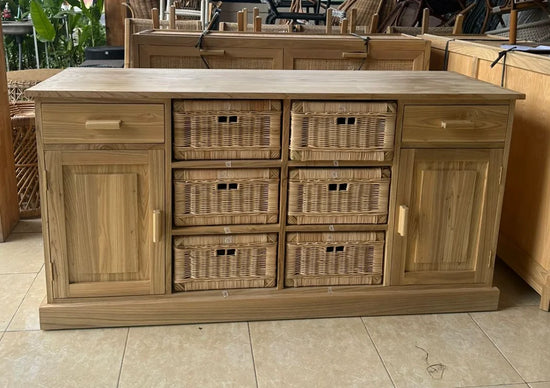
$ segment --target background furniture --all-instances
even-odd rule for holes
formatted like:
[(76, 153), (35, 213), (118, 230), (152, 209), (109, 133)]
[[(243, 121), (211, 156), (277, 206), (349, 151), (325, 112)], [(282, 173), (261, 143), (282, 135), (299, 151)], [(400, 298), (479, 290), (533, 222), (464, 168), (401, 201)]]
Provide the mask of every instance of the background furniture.
[(546, 55), (518, 52), (506, 53), (505, 68), (503, 58), (493, 67), (490, 67), (503, 50), (499, 45), (507, 44), (507, 40), (487, 41), (487, 37), (476, 41), (464, 41), (449, 37), (438, 37), (430, 35), (423, 35), (432, 42), (432, 59), (431, 68), (435, 70), (443, 69), (447, 52), (447, 70), (464, 74), (478, 79), (525, 93), (526, 99), (517, 104), (502, 215), (498, 251), (499, 256), (541, 295), (541, 309), (548, 310), (550, 306), (550, 246), (547, 232), (550, 228), (550, 197), (548, 193), (550, 182), (547, 169), (549, 138), (548, 118), (549, 111), (547, 91), (550, 87), (550, 58)]
[(312, 35), (290, 34), (226, 33), (212, 32), (202, 39), (202, 48), (196, 47), (200, 33), (176, 31), (154, 30), (130, 35), (128, 45), (129, 67), (140, 68), (201, 68), (222, 69), (226, 68), (259, 69), (330, 70), (427, 70), (429, 62), (429, 46), (427, 42), (419, 38), (397, 35), (375, 35), (365, 38), (347, 35)]
[(392, 72), (139, 69), (75, 69), (70, 69), (31, 89), (40, 119), (39, 138), (43, 215), (49, 226), (44, 232), (48, 298), (40, 313), (42, 329), (383, 314), (472, 311), (497, 309), (499, 291), (491, 286), (514, 103), (522, 95), (448, 72)]
[[(0, 145), (0, 242), (4, 242), (8, 237), (11, 231), (15, 226), (19, 219), (19, 213), (17, 203), (17, 191), (11, 133), (11, 123), (9, 113), (8, 92), (6, 74), (6, 68), (4, 52), (3, 39), (0, 43)], [(0, 34), (2, 29), (0, 24)]]

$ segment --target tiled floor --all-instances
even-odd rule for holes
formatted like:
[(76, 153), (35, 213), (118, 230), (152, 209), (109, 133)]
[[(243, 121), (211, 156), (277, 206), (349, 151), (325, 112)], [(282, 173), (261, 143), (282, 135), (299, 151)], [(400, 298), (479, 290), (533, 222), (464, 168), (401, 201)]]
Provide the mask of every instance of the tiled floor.
[(496, 312), (464, 314), (448, 314), (260, 322), (43, 332), (38, 329), (38, 309), (45, 292), (40, 221), (26, 221), (20, 223), (8, 242), (0, 245), (0, 387), (310, 387), (467, 387), (550, 388), (550, 314), (538, 310), (539, 296), (503, 264), (498, 263), (494, 283), (502, 289), (500, 310)]

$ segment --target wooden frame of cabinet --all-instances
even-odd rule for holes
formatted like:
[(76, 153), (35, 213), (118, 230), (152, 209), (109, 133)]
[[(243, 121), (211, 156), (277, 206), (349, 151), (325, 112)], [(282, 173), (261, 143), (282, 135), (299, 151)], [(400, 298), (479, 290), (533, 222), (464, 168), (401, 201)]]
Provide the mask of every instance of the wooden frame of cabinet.
[(447, 56), (447, 70), (455, 72), (496, 85), (501, 85), (526, 94), (526, 99), (517, 104), (513, 136), (511, 141), (509, 169), (506, 178), (507, 184), (505, 188), (497, 254), (508, 265), (536, 291), (541, 295), (540, 309), (550, 310), (550, 257), (548, 253), (548, 239), (546, 231), (550, 225), (548, 196), (544, 194), (549, 186), (549, 180), (544, 168), (548, 160), (547, 155), (548, 144), (545, 140), (548, 136), (548, 124), (546, 118), (549, 111), (546, 91), (550, 85), (550, 60), (548, 56), (516, 51), (507, 53), (504, 67), (502, 58), (493, 68), (492, 63), (496, 60), (502, 50), (499, 45), (507, 44), (507, 40), (499, 37), (481, 36), (474, 38), (441, 37), (430, 35), (424, 35), (432, 44), (431, 68), (435, 70), (443, 69)]
[[(326, 72), (164, 70), (126, 69), (105, 71), (100, 69), (71, 69), (29, 91), (37, 100), (42, 188), (48, 204), (43, 211), (48, 300), (40, 309), (41, 328), (46, 329), (226, 321), (493, 310), (497, 308), (499, 291), (491, 286), (493, 259), (486, 251), (494, 252), (503, 184), (498, 182), (501, 168), (505, 171), (514, 101), (522, 95), (449, 73), (405, 72), (331, 72), (331, 82), (338, 84), (338, 88), (327, 87)], [(150, 272), (150, 292), (138, 292), (131, 283), (134, 279), (122, 276), (131, 292), (124, 293), (110, 288), (110, 281), (98, 282), (89, 293), (75, 293), (66, 292), (67, 281), (58, 282), (59, 260), (72, 261), (60, 251), (59, 219), (68, 221), (55, 207), (60, 200), (58, 186), (64, 180), (54, 171), (62, 168), (63, 155), (77, 163), (95, 153), (141, 155), (159, 155), (149, 165), (152, 170), (161, 172), (154, 179), (165, 190), (164, 203), (152, 207), (162, 210), (164, 228), (155, 251), (166, 260), (149, 259), (158, 264)], [(172, 157), (171, 109), (173, 99), (268, 99), (282, 101), (281, 158), (272, 160), (201, 160), (175, 161)], [(302, 100), (341, 101), (388, 101), (397, 104), (394, 157), (387, 161), (296, 161), (289, 158), (291, 102)], [(175, 227), (172, 222), (173, 201), (172, 174), (173, 169), (229, 169), (234, 168), (280, 168), (279, 219), (277, 224), (197, 226)], [(279, 234), (276, 287), (173, 292), (171, 239), (178, 236), (242, 234), (265, 233)], [(291, 168), (316, 168), (382, 167), (391, 170), (388, 223), (379, 224), (291, 225), (286, 220), (288, 201), (288, 172)], [(321, 286), (285, 288), (285, 239), (288, 232), (357, 232), (379, 231), (386, 234), (382, 285)], [(451, 250), (451, 259), (468, 257), (466, 271), (463, 267), (438, 268), (441, 273), (410, 271), (399, 207), (412, 204), (402, 202), (423, 188), (408, 190), (415, 178), (415, 166), (429, 160), (455, 169), (445, 173), (432, 175), (430, 185), (439, 189), (434, 195), (448, 196), (457, 183), (479, 181), (465, 198), (461, 193), (450, 195), (451, 205), (441, 199), (443, 210), (464, 207), (472, 209), (466, 220), (457, 221), (459, 236), (442, 236), (442, 244)], [(68, 144), (46, 143), (49, 122), (41, 115), (48, 104), (64, 103), (81, 104), (80, 122), (91, 122), (92, 141)], [(147, 107), (164, 104), (163, 128), (153, 127), (155, 144), (147, 132), (130, 138), (134, 143), (98, 142), (113, 137), (113, 132), (129, 130), (132, 120), (118, 129), (106, 129), (100, 126), (118, 125), (114, 107), (143, 104), (144, 117), (157, 124), (156, 114), (147, 115)], [(439, 126), (441, 120), (449, 127), (429, 141), (416, 141), (417, 131)], [(413, 111), (419, 107), (430, 108), (429, 121), (419, 126)], [(131, 177), (123, 177), (115, 167), (114, 187), (119, 180), (125, 181), (125, 192), (132, 192)], [(469, 232), (473, 242), (465, 251), (455, 241)], [(85, 108), (99, 103), (114, 106), (107, 114)], [(110, 265), (125, 271), (126, 262), (120, 252)], [(498, 119), (478, 113), (500, 109), (507, 117)], [(102, 177), (88, 181), (83, 177), (85, 187), (93, 191)], [(436, 226), (428, 225), (426, 230), (432, 231), (444, 223), (440, 217)], [(114, 167), (120, 163), (120, 158), (112, 158)], [(75, 150), (81, 150), (80, 156), (71, 158)], [(83, 262), (75, 256), (72, 265)], [(71, 190), (71, 184), (64, 183), (65, 190)], [(79, 197), (79, 205), (89, 209)], [(64, 201), (64, 207), (71, 206), (71, 201)], [(164, 163), (159, 162), (163, 151)]]
[(151, 30), (129, 35), (127, 59), (130, 68), (206, 68), (201, 55), (211, 69), (230, 68), (253, 69), (333, 70), (428, 70), (430, 44), (421, 39), (403, 35), (370, 35), (362, 38), (348, 35), (314, 35), (213, 32), (205, 36), (201, 48), (195, 47), (201, 34), (196, 32), (189, 32), (169, 30)]

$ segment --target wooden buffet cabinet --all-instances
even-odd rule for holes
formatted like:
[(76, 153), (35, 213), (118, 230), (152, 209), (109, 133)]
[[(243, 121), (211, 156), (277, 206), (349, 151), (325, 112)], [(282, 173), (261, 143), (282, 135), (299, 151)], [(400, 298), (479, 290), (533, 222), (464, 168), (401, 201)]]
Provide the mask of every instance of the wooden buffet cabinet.
[(491, 285), (515, 100), (523, 95), (455, 74), (443, 72), (390, 72), (134, 69), (69, 69), (27, 91), (36, 99), (37, 115), (47, 282), (47, 301), (39, 308), (42, 329), (296, 318), (492, 310), (497, 308), (499, 291)]

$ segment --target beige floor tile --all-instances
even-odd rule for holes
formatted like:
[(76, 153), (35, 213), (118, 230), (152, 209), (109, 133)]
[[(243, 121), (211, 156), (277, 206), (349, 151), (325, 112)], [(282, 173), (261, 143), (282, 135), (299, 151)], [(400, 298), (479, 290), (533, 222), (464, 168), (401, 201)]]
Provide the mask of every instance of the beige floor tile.
[(12, 320), (7, 330), (9, 331), (28, 330), (40, 330), (39, 319), (39, 307), (46, 296), (45, 270), (44, 267), (36, 277), (23, 301)]
[(343, 319), (328, 319), (254, 322), (250, 323), (251, 338), (259, 387), (393, 387), (391, 382), (360, 318), (345, 318)]
[(498, 351), (487, 337), (467, 314), (437, 314), (431, 315), (376, 317), (363, 318), (375, 344), (397, 387), (434, 387), (473, 386), (524, 383), (521, 378)]
[(243, 323), (192, 325), (130, 328), (120, 380), (120, 387), (243, 387), (255, 387), (255, 377), (247, 324)]
[(36, 275), (34, 274), (7, 274), (3, 275), (0, 275), (0, 331), (5, 330), (18, 308), (30, 287)]
[(486, 313), (479, 313), (471, 314), (473, 318), (487, 334), (504, 355), (527, 382), (550, 381), (550, 314), (539, 309), (535, 306), (509, 308), (501, 311)]
[(37, 233), (12, 233), (6, 242), (0, 244), (0, 274), (15, 273), (35, 273), (39, 272), (44, 262), (42, 235)]
[(499, 308), (501, 309), (514, 306), (533, 305), (539, 305), (540, 301), (540, 296), (522, 279), (510, 268), (503, 262), (500, 259), (495, 262), (495, 268), (493, 285), (499, 288), (501, 292), (499, 303)]
[(482, 386), (468, 387), (471, 388), (528, 388), (530, 387), (526, 384), (507, 384), (503, 385), (492, 385)]
[(13, 233), (42, 233), (42, 223), (40, 218), (36, 218), (38, 219), (21, 219), (12, 232)]
[(127, 333), (127, 328), (121, 329), (105, 329), (43, 332), (39, 331), (6, 332), (0, 343), (0, 387), (94, 387), (116, 387)]
[(532, 388), (550, 388), (550, 381), (546, 381), (548, 382), (537, 382), (529, 383), (529, 387)]

